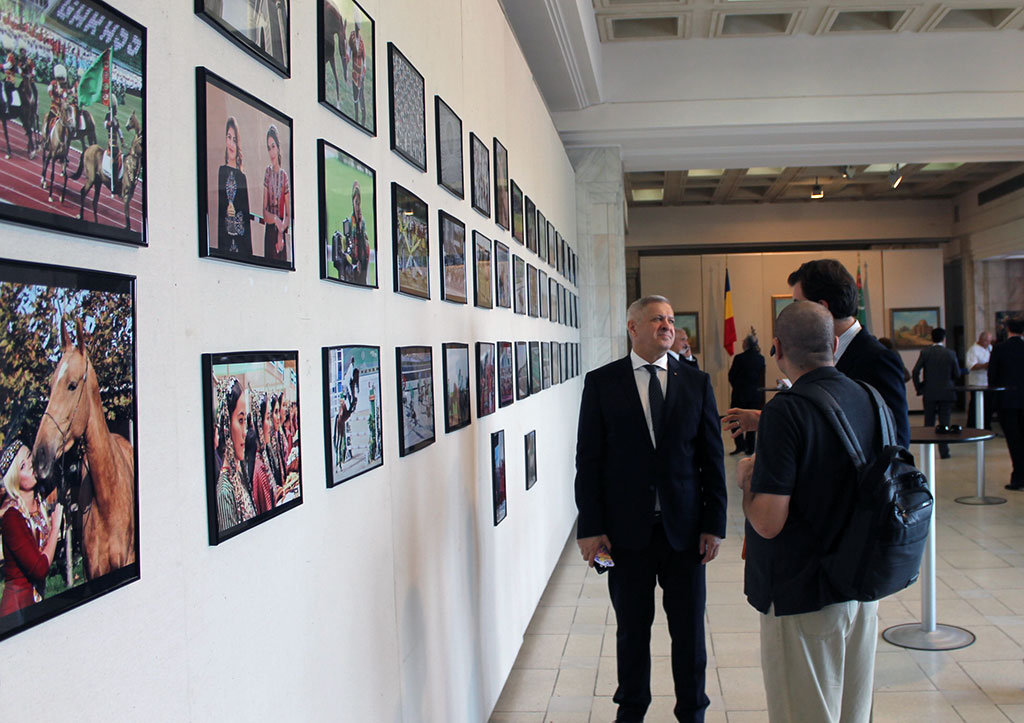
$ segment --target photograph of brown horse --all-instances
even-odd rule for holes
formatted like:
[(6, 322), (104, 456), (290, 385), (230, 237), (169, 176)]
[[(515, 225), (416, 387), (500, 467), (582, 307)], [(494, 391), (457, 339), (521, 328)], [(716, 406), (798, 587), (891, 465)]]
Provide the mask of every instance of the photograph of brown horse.
[(125, 228), (130, 230), (130, 206), (137, 182), (142, 172), (143, 151), (142, 126), (134, 109), (126, 125), (127, 130), (134, 131), (135, 135), (124, 151), (115, 144), (114, 150), (123, 164), (121, 177), (112, 179), (103, 168), (105, 149), (96, 144), (90, 145), (80, 157), (78, 169), (71, 175), (71, 180), (76, 180), (85, 172), (86, 179), (81, 190), (78, 218), (83, 220), (86, 197), (90, 191), (94, 190), (92, 205), (94, 223), (99, 221), (97, 211), (101, 187), (106, 187), (113, 195), (121, 200), (124, 208)]

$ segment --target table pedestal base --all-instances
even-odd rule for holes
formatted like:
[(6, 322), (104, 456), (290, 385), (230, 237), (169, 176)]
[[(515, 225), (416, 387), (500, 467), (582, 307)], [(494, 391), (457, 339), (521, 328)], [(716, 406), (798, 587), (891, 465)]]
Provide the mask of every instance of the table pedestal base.
[(1002, 504), (1008, 501), (1004, 498), (991, 496), (966, 496), (957, 498), (954, 500), (958, 503), (970, 505), (993, 505)]
[(883, 637), (887, 642), (900, 647), (919, 650), (939, 651), (959, 649), (971, 645), (975, 640), (975, 635), (968, 630), (954, 626), (938, 624), (933, 632), (925, 631), (921, 623), (910, 623), (894, 626), (886, 629), (883, 633)]

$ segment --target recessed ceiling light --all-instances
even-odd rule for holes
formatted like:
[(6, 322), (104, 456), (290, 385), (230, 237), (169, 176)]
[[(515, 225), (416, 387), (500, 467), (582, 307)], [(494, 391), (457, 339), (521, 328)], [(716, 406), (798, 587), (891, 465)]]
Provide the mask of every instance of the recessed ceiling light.
[(955, 170), (964, 164), (960, 162), (937, 162), (926, 164), (921, 170), (921, 172), (938, 172)]
[(664, 188), (654, 188), (652, 189), (633, 189), (632, 193), (633, 201), (636, 202), (659, 202), (663, 200), (664, 196)]
[(781, 174), (785, 170), (784, 167), (755, 167), (747, 170), (746, 176), (773, 176)]
[(724, 169), (694, 169), (688, 171), (688, 175), (690, 178), (703, 177), (718, 177), (724, 174)]

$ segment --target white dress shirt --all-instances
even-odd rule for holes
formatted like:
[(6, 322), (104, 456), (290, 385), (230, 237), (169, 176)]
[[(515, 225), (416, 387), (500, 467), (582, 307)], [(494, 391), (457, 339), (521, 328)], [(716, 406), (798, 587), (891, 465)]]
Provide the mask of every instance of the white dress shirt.
[(852, 341), (855, 336), (861, 331), (862, 327), (859, 321), (855, 319), (851, 326), (839, 336), (837, 348), (834, 357), (834, 363), (837, 363)]
[(646, 367), (649, 363), (655, 364), (659, 369), (657, 373), (658, 379), (662, 389), (663, 398), (667, 397), (668, 365), (666, 353), (654, 362), (648, 362), (632, 351), (630, 355), (639, 396), (643, 409), (652, 443), (652, 445), (656, 445), (650, 406), (649, 395), (650, 373)]
[[(976, 364), (987, 364), (990, 360), (991, 349), (979, 345), (976, 343), (969, 348), (966, 358), (966, 365), (969, 370)], [(988, 386), (988, 370), (985, 369), (969, 371), (968, 378), (969, 385)]]

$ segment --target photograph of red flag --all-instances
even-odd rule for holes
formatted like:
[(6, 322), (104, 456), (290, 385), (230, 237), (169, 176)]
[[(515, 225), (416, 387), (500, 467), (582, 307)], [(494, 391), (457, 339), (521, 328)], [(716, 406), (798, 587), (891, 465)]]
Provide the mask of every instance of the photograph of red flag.
[(732, 300), (728, 270), (726, 267), (725, 283), (724, 306), (724, 319), (723, 346), (730, 357), (734, 354), (734, 345), (737, 339)]

